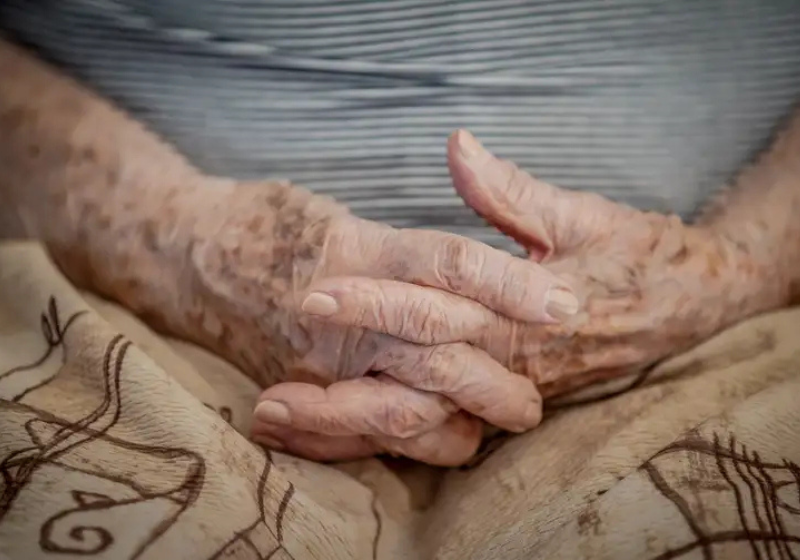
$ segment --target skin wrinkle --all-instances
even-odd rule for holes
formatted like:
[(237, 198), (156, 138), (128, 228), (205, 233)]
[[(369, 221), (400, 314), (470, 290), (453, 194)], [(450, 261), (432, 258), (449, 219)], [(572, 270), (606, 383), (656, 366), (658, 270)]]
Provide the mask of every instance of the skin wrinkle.
[[(291, 379), (326, 384), (367, 374), (395, 341), (360, 328), (329, 324), (297, 313), (304, 292), (314, 280), (341, 275), (403, 279), (413, 269), (418, 284), (425, 284), (425, 274), (454, 289), (463, 288), (477, 271), (465, 265), (484, 265), (483, 256), (465, 252), (466, 241), (453, 236), (439, 237), (434, 270), (420, 270), (421, 243), (396, 244), (407, 232), (355, 219), (341, 206), (284, 182), (244, 183), (202, 175), (165, 143), (114, 108), (10, 45), (0, 42), (0, 64), (6, 76), (0, 91), (0, 191), (13, 202), (6, 209), (24, 216), (30, 234), (41, 238), (71, 281), (121, 302), (157, 329), (198, 343), (236, 364), (264, 386)], [(466, 196), (485, 205), (507, 202), (496, 222), (503, 230), (528, 240), (532, 259), (547, 253), (547, 268), (561, 278), (568, 278), (585, 305), (583, 317), (562, 326), (531, 325), (500, 317), (475, 344), (504, 366), (537, 382), (548, 396), (624, 372), (680, 350), (745, 317), (784, 305), (797, 289), (800, 270), (799, 191), (800, 117), (769, 153), (744, 172), (722, 207), (708, 213), (701, 227), (686, 226), (677, 219), (613, 204), (595, 195), (562, 191), (527, 178), (510, 163), (502, 163), (515, 179), (494, 187), (504, 196)], [(452, 424), (467, 434), (475, 427), (464, 416)], [(531, 189), (529, 194), (508, 190), (516, 185)], [(507, 201), (527, 201), (529, 206), (514, 206)], [(372, 250), (373, 260), (356, 257)]]
[[(766, 177), (784, 176), (785, 182), (773, 192), (763, 192), (770, 182), (739, 180), (738, 189), (745, 192), (741, 206), (757, 209), (748, 216), (738, 215), (735, 221), (724, 211), (719, 224), (685, 225), (678, 217), (638, 211), (591, 194), (558, 190), (523, 174), (512, 163), (494, 160), (492, 171), (464, 171), (451, 162), (458, 191), (466, 200), (481, 201), (475, 209), (493, 224), (507, 224), (510, 215), (514, 217), (510, 235), (536, 248), (556, 242), (545, 264), (560, 277), (568, 278), (583, 301), (585, 313), (572, 333), (562, 326), (540, 327), (518, 323), (516, 330), (505, 327), (494, 334), (499, 338), (512, 338), (511, 369), (531, 375), (546, 396), (647, 364), (688, 347), (742, 318), (787, 304), (788, 281), (774, 281), (774, 267), (785, 262), (775, 256), (764, 260), (759, 244), (778, 239), (786, 239), (785, 250), (792, 255), (800, 244), (797, 222), (772, 221), (774, 205), (781, 202), (776, 216), (798, 214), (800, 143), (800, 116), (773, 149), (792, 161), (766, 156), (761, 161), (771, 167), (760, 174)], [(766, 229), (759, 235), (749, 235), (737, 243), (731, 243), (731, 235), (719, 235), (719, 230), (747, 231), (746, 224), (752, 219)], [(798, 263), (794, 258), (788, 277), (796, 277)], [(550, 241), (534, 238), (545, 231)], [(794, 138), (794, 147), (788, 149), (787, 137)]]
[[(234, 348), (252, 345), (252, 332), (261, 332), (260, 348), (270, 348), (271, 359), (269, 365), (260, 360), (244, 366), (265, 385), (279, 380), (300, 379), (308, 376), (298, 362), (313, 349), (314, 343), (308, 320), (284, 312), (295, 305), (294, 294), (305, 289), (310, 279), (302, 279), (300, 270), (315, 270), (323, 252), (323, 237), (330, 224), (326, 205), (309, 205), (310, 193), (282, 185), (258, 184), (240, 184), (225, 194), (229, 210), (220, 223), (209, 229), (206, 225), (194, 231), (196, 242), (192, 261), (202, 290), (208, 297), (200, 299), (211, 305), (235, 334), (227, 343), (230, 347), (215, 349), (224, 354), (231, 354)], [(231, 232), (231, 243), (220, 244), (215, 241), (215, 230)], [(330, 215), (336, 215), (337, 206), (330, 202), (334, 210)], [(277, 371), (268, 368), (281, 364)]]

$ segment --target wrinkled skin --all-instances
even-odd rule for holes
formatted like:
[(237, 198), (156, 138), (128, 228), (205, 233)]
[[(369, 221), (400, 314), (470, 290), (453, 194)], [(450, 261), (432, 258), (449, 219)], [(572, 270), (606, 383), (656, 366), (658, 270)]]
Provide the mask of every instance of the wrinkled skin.
[[(435, 232), (398, 231), (351, 217), (343, 207), (284, 182), (245, 183), (205, 175), (158, 137), (102, 99), (15, 46), (0, 39), (0, 143), (0, 221), (15, 234), (40, 238), (64, 274), (77, 286), (97, 292), (129, 308), (164, 333), (195, 342), (235, 364), (269, 389), (258, 412), (255, 437), (315, 458), (343, 459), (387, 451), (438, 464), (459, 464), (478, 446), (480, 419), (517, 432), (538, 423), (540, 399), (533, 380), (547, 396), (656, 360), (750, 314), (785, 304), (800, 295), (800, 188), (800, 121), (796, 115), (766, 154), (737, 179), (737, 185), (706, 218), (706, 228), (686, 227), (677, 220), (617, 206), (596, 197), (563, 193), (533, 180), (510, 164), (497, 161), (462, 134), (451, 140), (449, 162), (456, 188), (470, 205), (521, 242), (544, 268), (464, 239)], [(551, 326), (579, 309), (563, 281), (575, 283), (586, 310), (560, 327)], [(338, 311), (331, 307), (330, 295), (339, 300)]]
[[(531, 260), (542, 262), (549, 270), (568, 281), (582, 300), (582, 312), (562, 325), (535, 325), (501, 317), (467, 299), (449, 301), (444, 294), (390, 281), (361, 278), (328, 278), (317, 281), (308, 289), (324, 293), (338, 300), (339, 311), (324, 318), (331, 323), (363, 327), (419, 344), (460, 343), (479, 348), (513, 372), (533, 380), (546, 397), (641, 368), (700, 341), (734, 321), (777, 303), (782, 295), (771, 289), (766, 272), (740, 247), (707, 229), (684, 224), (677, 217), (639, 211), (592, 194), (564, 191), (538, 181), (509, 162), (496, 159), (464, 131), (450, 138), (449, 163), (454, 185), (467, 204), (526, 248)], [(289, 383), (267, 389), (256, 412), (255, 439), (316, 459), (347, 459), (387, 451), (383, 442), (346, 417), (364, 414), (341, 402), (336, 384), (325, 389)], [(431, 411), (424, 413), (430, 432), (391, 450), (441, 464), (458, 463), (480, 438), (479, 421), (460, 412), (450, 414), (445, 402), (430, 401)], [(374, 389), (362, 386), (360, 402), (370, 402)], [(285, 405), (283, 418), (274, 415), (271, 400)], [(350, 433), (334, 427), (347, 425), (354, 428)], [(449, 418), (438, 424), (433, 419)]]
[[(475, 424), (462, 410), (509, 430), (523, 431), (539, 423), (541, 398), (531, 380), (515, 375), (479, 348), (463, 343), (473, 322), (469, 315), (443, 316), (420, 325), (420, 331), (435, 337), (445, 323), (449, 331), (463, 330), (458, 342), (423, 346), (357, 326), (331, 325), (300, 311), (325, 308), (325, 298), (306, 298), (309, 283), (343, 275), (392, 281), (446, 297), (453, 307), (465, 300), (475, 303), (474, 313), (548, 324), (576, 312), (579, 304), (563, 282), (535, 263), (527, 262), (468, 239), (432, 231), (397, 230), (351, 216), (343, 206), (285, 182), (249, 183), (207, 175), (194, 167), (172, 147), (108, 103), (19, 48), (0, 39), (0, 199), (0, 222), (14, 222), (15, 235), (30, 235), (42, 241), (63, 273), (76, 285), (122, 304), (162, 332), (197, 343), (230, 361), (265, 387), (284, 381), (304, 381), (331, 388), (339, 406), (350, 406), (341, 424), (333, 415), (325, 425), (326, 431), (370, 433), (385, 447), (413, 456), (426, 443), (413, 441), (437, 428), (464, 434), (459, 456), (445, 453), (440, 459), (449, 462), (466, 459), (476, 439)], [(289, 387), (290, 396), (302, 397), (306, 389)], [(438, 461), (423, 449), (421, 459)]]
[[(190, 278), (177, 285), (191, 287), (190, 294), (168, 318), (180, 326), (197, 324), (195, 339), (232, 360), (267, 386), (283, 380), (280, 391), (295, 402), (311, 399), (321, 391), (329, 402), (316, 404), (315, 428), (329, 434), (368, 434), (383, 449), (436, 463), (451, 464), (467, 460), (479, 443), (480, 428), (476, 417), (516, 433), (536, 426), (541, 419), (541, 397), (530, 379), (515, 375), (483, 349), (465, 342), (483, 335), (487, 323), (509, 323), (510, 317), (539, 324), (552, 324), (578, 310), (578, 302), (563, 281), (539, 265), (458, 236), (433, 231), (399, 230), (353, 217), (329, 201), (277, 184), (234, 184), (208, 188), (194, 204), (182, 202), (180, 207), (190, 209), (194, 224), (189, 257)], [(386, 282), (403, 294), (409, 289), (426, 294), (441, 308), (436, 314), (404, 297), (391, 304), (391, 312), (398, 318), (404, 309), (415, 308), (413, 321), (402, 326), (419, 337), (413, 341), (358, 325), (331, 324), (302, 310), (325, 311), (325, 302), (310, 294), (307, 285), (344, 275), (355, 281)], [(439, 429), (456, 442), (443, 455), (437, 445), (425, 444)], [(347, 410), (346, 414), (324, 414), (325, 405), (332, 411)], [(264, 218), (265, 207), (274, 210), (274, 219)], [(271, 408), (277, 418), (282, 411), (278, 403)], [(444, 308), (461, 309), (457, 314), (445, 313)]]

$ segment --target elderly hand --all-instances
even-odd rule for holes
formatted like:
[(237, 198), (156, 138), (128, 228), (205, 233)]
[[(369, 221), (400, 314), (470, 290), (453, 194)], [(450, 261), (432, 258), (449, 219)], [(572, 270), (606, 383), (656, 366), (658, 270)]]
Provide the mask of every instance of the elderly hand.
[[(548, 325), (577, 312), (578, 302), (564, 282), (537, 264), (455, 235), (432, 231), (400, 230), (355, 218), (330, 201), (281, 184), (222, 184), (205, 190), (193, 206), (193, 231), (187, 278), (181, 285), (189, 288), (181, 323), (195, 323), (202, 331), (201, 342), (234, 361), (266, 386), (282, 381), (275, 400), (258, 408), (260, 418), (302, 423), (308, 408), (287, 408), (283, 403), (313, 403), (316, 424), (304, 427), (330, 434), (369, 434), (385, 449), (431, 462), (451, 464), (467, 460), (477, 448), (479, 427), (472, 415), (511, 431), (524, 431), (539, 424), (542, 402), (531, 380), (513, 374), (479, 347), (465, 343), (481, 335), (487, 325), (512, 319)], [(332, 323), (325, 319), (350, 310), (348, 301), (337, 301), (324, 291), (308, 289), (308, 285), (342, 278), (376, 287), (386, 296), (374, 320), (386, 319), (386, 324), (366, 327)], [(453, 436), (447, 440), (448, 447), (431, 450), (408, 442), (446, 425)], [(414, 323), (398, 324), (412, 307)], [(363, 455), (340, 448), (340, 456)], [(265, 217), (264, 208), (273, 212), (274, 218)], [(400, 328), (399, 335), (382, 333)], [(373, 314), (369, 306), (359, 313)], [(346, 412), (328, 415), (325, 410)]]
[[(487, 360), (533, 380), (545, 396), (632, 371), (693, 344), (758, 307), (757, 296), (762, 279), (751, 258), (732, 243), (700, 227), (685, 225), (678, 217), (642, 212), (591, 194), (561, 190), (538, 181), (509, 162), (498, 160), (463, 131), (450, 138), (449, 163), (455, 187), (468, 205), (527, 249), (530, 257), (573, 286), (583, 302), (583, 312), (564, 325), (530, 325), (490, 313), (469, 299), (453, 300), (444, 293), (383, 279), (332, 277), (315, 281), (309, 289), (337, 301), (323, 317), (332, 325), (359, 327), (421, 345), (432, 355), (449, 355), (439, 344), (471, 348)], [(445, 450), (456, 447), (466, 438), (480, 438), (480, 432), (462, 411), (454, 414), (423, 435), (388, 445), (365, 426), (375, 425), (390, 408), (374, 408), (370, 403), (381, 396), (376, 387), (361, 385), (357, 401), (339, 398), (345, 382), (322, 388), (291, 384), (276, 385), (263, 393), (255, 428), (256, 436), (279, 442), (292, 452), (318, 459), (341, 459), (387, 451), (425, 458), (431, 462), (448, 463)], [(464, 363), (455, 360), (458, 369), (451, 378), (450, 390), (477, 391), (473, 377), (463, 372)], [(279, 401), (287, 414), (279, 419), (263, 413)], [(418, 388), (434, 382), (428, 371), (416, 370)], [(495, 392), (483, 406), (502, 408), (508, 404)], [(419, 409), (407, 413), (408, 420), (435, 417)], [(494, 280), (508, 286), (512, 282), (498, 274)], [(387, 352), (385, 358), (391, 360), (398, 356)], [(364, 415), (374, 413), (372, 422)]]

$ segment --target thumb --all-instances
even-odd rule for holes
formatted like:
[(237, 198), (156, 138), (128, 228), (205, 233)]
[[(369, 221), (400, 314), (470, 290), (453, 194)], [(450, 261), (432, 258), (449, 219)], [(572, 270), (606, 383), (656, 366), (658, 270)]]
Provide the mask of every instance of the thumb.
[(508, 235), (527, 249), (531, 259), (538, 261), (547, 259), (557, 253), (563, 253), (591, 241), (603, 227), (607, 230), (611, 214), (617, 214), (621, 207), (599, 196), (560, 189), (537, 180), (510, 162), (498, 159), (488, 151), (468, 131), (460, 130), (450, 136), (448, 143), (448, 165), (455, 189), (468, 206), (499, 230)]

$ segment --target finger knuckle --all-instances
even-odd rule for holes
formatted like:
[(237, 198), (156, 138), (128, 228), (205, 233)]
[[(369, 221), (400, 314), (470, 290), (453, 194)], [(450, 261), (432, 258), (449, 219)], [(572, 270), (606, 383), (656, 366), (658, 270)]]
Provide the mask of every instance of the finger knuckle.
[(461, 292), (475, 276), (480, 264), (472, 251), (468, 240), (455, 236), (446, 236), (437, 251), (437, 271), (441, 284), (447, 289), (453, 292)]
[(325, 434), (334, 434), (341, 430), (341, 423), (338, 418), (330, 414), (324, 413), (319, 413), (321, 414), (310, 415), (306, 420), (309, 426), (308, 431)]
[(442, 338), (444, 329), (446, 325), (446, 318), (441, 310), (437, 309), (431, 302), (423, 300), (408, 303), (407, 307), (409, 319), (406, 324), (411, 330), (408, 334), (432, 344), (437, 344)]
[[(389, 295), (382, 287), (375, 287), (374, 292), (369, 299), (367, 305), (363, 305), (359, 311), (359, 325), (369, 325), (373, 323), (379, 332), (392, 333), (396, 322), (402, 324), (403, 318), (400, 312), (406, 308), (405, 304), (400, 306), (393, 305)], [(374, 321), (369, 321), (370, 315)]]
[(463, 387), (467, 373), (463, 353), (466, 349), (463, 343), (440, 345), (432, 348), (427, 355), (425, 370), (427, 374), (427, 384), (432, 390), (447, 394), (456, 392)]
[(382, 422), (385, 432), (390, 436), (402, 439), (406, 439), (417, 435), (423, 431), (429, 422), (428, 415), (417, 407), (404, 403), (400, 405), (392, 405), (384, 408)]

